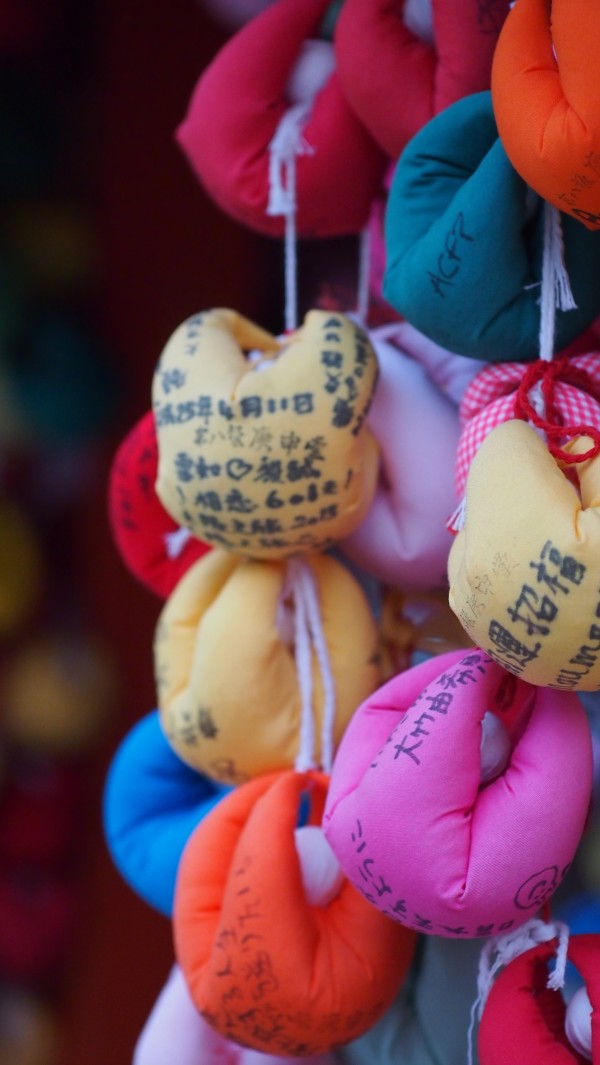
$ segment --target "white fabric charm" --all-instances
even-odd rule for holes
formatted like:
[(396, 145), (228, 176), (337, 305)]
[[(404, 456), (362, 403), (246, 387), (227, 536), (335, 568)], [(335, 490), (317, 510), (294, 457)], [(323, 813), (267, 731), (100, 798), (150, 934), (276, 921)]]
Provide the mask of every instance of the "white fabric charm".
[(307, 901), (310, 906), (325, 907), (339, 894), (345, 879), (343, 871), (320, 826), (304, 826), (295, 830), (295, 843), (300, 865), (303, 885)]
[(582, 986), (574, 995), (567, 1008), (565, 1020), (565, 1031), (568, 1039), (576, 1051), (588, 1060), (592, 1061), (592, 1036), (591, 1025), (592, 1007), (585, 986)]

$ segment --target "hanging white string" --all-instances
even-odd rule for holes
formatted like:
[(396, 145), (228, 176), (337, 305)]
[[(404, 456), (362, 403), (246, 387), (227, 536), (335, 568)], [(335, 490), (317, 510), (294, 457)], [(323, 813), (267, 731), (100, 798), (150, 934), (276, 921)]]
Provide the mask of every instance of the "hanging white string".
[(470, 1022), (467, 1035), (467, 1065), (473, 1065), (473, 1039), (476, 1022), (481, 1019), (485, 1005), (499, 970), (534, 946), (557, 939), (558, 941), (553, 972), (549, 975), (546, 986), (550, 989), (557, 990), (564, 987), (569, 935), (569, 927), (561, 922), (546, 922), (538, 918), (533, 918), (514, 931), (503, 936), (493, 937), (484, 944), (480, 957), (477, 981), (477, 996), (470, 1010)]
[(285, 112), (269, 145), (269, 198), (266, 213), (271, 216), (283, 216), (285, 220), (285, 313), (284, 318), (286, 331), (293, 331), (297, 326), (297, 245), (296, 222), (297, 201), (296, 194), (296, 156), (304, 154), (311, 154), (315, 151), (303, 138), (302, 129), (310, 113), (310, 103), (298, 103)]
[(321, 733), (321, 766), (325, 772), (330, 773), (333, 762), (333, 740), (335, 716), (335, 686), (322, 621), (321, 612), (316, 583), (311, 569), (306, 561), (298, 560), (301, 570), (301, 577), (311, 636), (319, 667), (323, 692), (322, 726)]
[(314, 722), (312, 708), (313, 685), (312, 680), (312, 659), (309, 624), (301, 584), (301, 576), (295, 560), (291, 559), (288, 563), (286, 581), (294, 603), (294, 641), (296, 670), (300, 692), (300, 724), (299, 749), (295, 764), (296, 770), (300, 772), (315, 768), (314, 753)]
[(369, 286), (371, 259), (371, 237), (369, 224), (363, 228), (359, 238), (359, 252), (356, 307), (355, 316), (361, 326), (366, 326), (368, 318), (370, 290)]
[(295, 636), (295, 658), (301, 697), (301, 713), (299, 750), (295, 765), (298, 771), (315, 768), (312, 666), (312, 647), (317, 658), (323, 691), (320, 767), (326, 772), (330, 773), (333, 760), (333, 740), (335, 713), (335, 687), (322, 622), (318, 593), (312, 572), (307, 562), (301, 558), (288, 559), (286, 582), (294, 600)]
[[(551, 361), (554, 353), (556, 314), (557, 309), (564, 311), (576, 309), (577, 305), (573, 296), (568, 275), (564, 261), (564, 250), (560, 212), (546, 200), (543, 204), (544, 225), (540, 305), (539, 360)], [(466, 500), (464, 496), (447, 523), (447, 528), (452, 532), (458, 532), (464, 527), (466, 516)], [(546, 414), (541, 382), (536, 382), (529, 393), (532, 404), (539, 417), (545, 418)], [(545, 434), (536, 427), (536, 431), (545, 439)]]

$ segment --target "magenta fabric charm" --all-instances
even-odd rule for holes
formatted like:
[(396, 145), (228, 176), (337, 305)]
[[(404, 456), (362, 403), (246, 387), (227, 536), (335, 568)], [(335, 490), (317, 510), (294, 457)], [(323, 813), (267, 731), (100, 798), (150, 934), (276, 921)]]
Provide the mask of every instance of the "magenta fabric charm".
[[(336, 756), (323, 823), (326, 836), (347, 876), (370, 902), (388, 915), (421, 932), (453, 937), (476, 937), (502, 934), (529, 919), (557, 888), (570, 865), (583, 832), (590, 799), (592, 776), (591, 736), (583, 708), (575, 695), (534, 687), (510, 675), (478, 649), (442, 655), (400, 674), (366, 700), (353, 716)], [(503, 724), (510, 739), (508, 756), (482, 784), (482, 733), (488, 713)]]

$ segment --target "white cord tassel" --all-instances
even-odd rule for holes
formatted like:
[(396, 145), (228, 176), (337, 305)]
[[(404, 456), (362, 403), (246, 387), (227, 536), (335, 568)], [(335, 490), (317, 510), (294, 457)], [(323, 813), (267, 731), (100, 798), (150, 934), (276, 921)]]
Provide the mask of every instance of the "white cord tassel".
[(361, 326), (366, 327), (368, 319), (370, 296), (369, 282), (370, 278), (371, 252), (371, 240), (370, 229), (368, 225), (361, 232), (359, 240), (359, 255), (356, 312), (355, 316)]
[(446, 526), (449, 531), (453, 533), (458, 533), (464, 528), (466, 521), (466, 496), (463, 495), (462, 499), (448, 520)]
[[(564, 252), (560, 212), (546, 200), (543, 205), (544, 221), (543, 251), (540, 308), (539, 359), (545, 361), (551, 361), (554, 353), (556, 309), (564, 311), (573, 309), (577, 306), (574, 299), (564, 261)], [(545, 418), (546, 412), (540, 382), (537, 382), (529, 393), (533, 407), (540, 417)]]
[[(499, 971), (517, 957), (536, 945), (558, 939), (558, 944), (554, 968), (547, 981), (547, 987), (554, 990), (564, 987), (569, 935), (569, 927), (561, 922), (545, 922), (537, 918), (533, 918), (512, 932), (500, 937), (494, 937), (487, 941), (482, 950), (480, 958), (477, 983), (477, 997), (472, 1005), (468, 1033), (467, 1065), (473, 1065), (473, 1038), (476, 1021), (480, 1020), (495, 979)], [(491, 960), (495, 953), (495, 960)]]
[(557, 308), (563, 311), (576, 309), (576, 304), (574, 299), (564, 261), (564, 252), (560, 212), (547, 201), (543, 204), (544, 215), (544, 241), (542, 267), (541, 302), (541, 313), (539, 343), (539, 359), (549, 362), (553, 356), (555, 332), (555, 317)]

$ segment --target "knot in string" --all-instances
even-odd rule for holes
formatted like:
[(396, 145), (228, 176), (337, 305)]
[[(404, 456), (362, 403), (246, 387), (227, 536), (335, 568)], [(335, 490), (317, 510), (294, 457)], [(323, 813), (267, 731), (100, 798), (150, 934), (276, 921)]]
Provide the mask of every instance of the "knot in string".
[[(550, 453), (557, 459), (566, 464), (578, 463), (594, 457), (600, 450), (600, 429), (581, 423), (566, 425), (558, 405), (555, 392), (557, 382), (573, 385), (589, 394), (600, 403), (600, 388), (585, 370), (577, 366), (566, 356), (550, 361), (540, 359), (528, 365), (518, 388), (515, 399), (515, 417), (528, 421), (545, 434)], [(569, 454), (560, 444), (560, 440), (571, 439), (580, 436), (588, 436), (594, 441), (593, 446), (582, 454)], [(542, 414), (530, 395), (537, 385), (543, 399)]]

